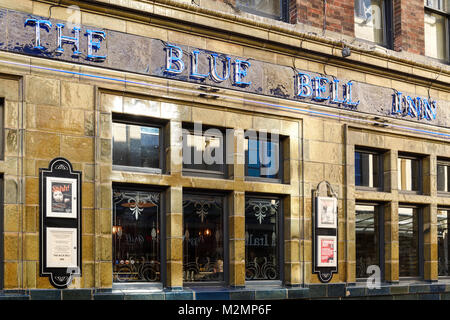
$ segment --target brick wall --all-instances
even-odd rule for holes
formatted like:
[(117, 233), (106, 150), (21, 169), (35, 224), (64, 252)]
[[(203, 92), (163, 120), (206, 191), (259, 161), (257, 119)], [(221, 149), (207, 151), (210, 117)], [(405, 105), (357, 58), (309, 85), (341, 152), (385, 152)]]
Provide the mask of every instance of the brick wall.
[[(354, 33), (354, 19), (353, 15), (354, 9), (354, 0), (297, 0), (298, 21), (314, 27), (320, 28), (322, 29), (326, 24), (326, 30), (341, 33), (352, 37)], [(324, 19), (324, 13), (326, 13), (326, 19)]]
[(424, 50), (425, 46), (424, 41), (424, 4), (423, 0), (394, 0), (394, 15), (394, 50), (399, 51), (404, 51), (412, 53), (424, 55)]

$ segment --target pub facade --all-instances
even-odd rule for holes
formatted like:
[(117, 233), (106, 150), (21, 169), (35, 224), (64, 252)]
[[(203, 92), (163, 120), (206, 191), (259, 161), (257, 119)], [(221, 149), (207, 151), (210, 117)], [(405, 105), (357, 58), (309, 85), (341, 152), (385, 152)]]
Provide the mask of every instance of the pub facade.
[[(230, 5), (219, 1), (107, 1), (0, 1), (0, 93), (2, 113), (2, 157), (0, 165), (3, 204), (0, 222), (0, 298), (109, 299), (300, 299), (384, 297), (388, 299), (446, 299), (450, 263), (448, 229), (450, 206), (450, 72), (447, 42), (427, 40), (421, 51), (396, 46), (403, 37), (393, 25), (398, 8), (389, 1), (348, 1), (351, 6), (350, 36), (344, 18), (340, 31), (332, 28), (335, 17), (325, 15), (325, 27), (303, 16), (303, 2), (267, 1), (266, 5), (237, 0)], [(403, 6), (419, 5), (424, 19), (423, 34), (428, 35), (441, 16), (448, 20), (446, 3), (416, 0)], [(401, 21), (405, 31), (409, 22)]]

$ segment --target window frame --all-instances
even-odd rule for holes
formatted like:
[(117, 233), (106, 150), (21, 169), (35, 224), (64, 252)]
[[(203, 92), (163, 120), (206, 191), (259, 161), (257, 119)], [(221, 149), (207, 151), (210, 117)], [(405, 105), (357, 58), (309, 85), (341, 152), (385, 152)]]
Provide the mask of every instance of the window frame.
[[(445, 52), (445, 57), (444, 59), (440, 59), (429, 56), (424, 55), (429, 58), (434, 59), (443, 63), (448, 64), (450, 63), (450, 8), (445, 8), (446, 5), (444, 1), (442, 3), (444, 7), (443, 9), (439, 9), (431, 7), (426, 4), (424, 4), (424, 14), (434, 14), (439, 15), (444, 17), (445, 23), (445, 37), (446, 41)], [(426, 33), (425, 35), (425, 39), (427, 37)], [(425, 26), (425, 22), (424, 20), (424, 24)]]
[[(199, 169), (185, 168), (184, 165), (184, 160), (183, 158), (182, 171), (182, 175), (185, 176), (206, 177), (220, 179), (230, 179), (230, 171), (229, 164), (227, 164), (227, 139), (226, 135), (227, 129), (219, 127), (202, 125), (202, 137), (204, 136), (204, 132), (210, 129), (214, 129), (218, 130), (222, 133), (223, 151), (223, 162), (224, 170), (223, 172), (215, 171), (211, 171)], [(189, 131), (190, 134), (194, 135), (194, 128), (193, 123), (183, 123), (182, 128)]]
[[(245, 286), (258, 286), (271, 285), (280, 286), (284, 284), (285, 280), (284, 267), (285, 263), (284, 258), (285, 258), (284, 245), (285, 241), (284, 222), (284, 201), (285, 197), (278, 195), (263, 194), (253, 193), (245, 193), (244, 206), (247, 202), (248, 197), (249, 198), (266, 199), (271, 200), (276, 199), (280, 201), (280, 202), (277, 220), (277, 226), (278, 240), (277, 247), (279, 255), (278, 259), (279, 259), (278, 263), (280, 279), (278, 280), (245, 280)], [(244, 243), (244, 267), (246, 273), (246, 263), (247, 247)], [(246, 229), (246, 219), (245, 208), (244, 211), (244, 233)]]
[(361, 186), (357, 185), (356, 184), (356, 163), (354, 173), (355, 177), (355, 187), (357, 190), (366, 191), (372, 191), (383, 192), (384, 190), (384, 158), (386, 151), (375, 149), (363, 147), (355, 146), (354, 157), (355, 157), (357, 152), (362, 153), (366, 153), (378, 155), (379, 159), (378, 160), (378, 169), (379, 175), (377, 181), (378, 179), (378, 187)]
[[(112, 157), (111, 161), (112, 163), (112, 171), (125, 171), (138, 172), (152, 174), (162, 174), (166, 173), (166, 163), (165, 154), (166, 144), (165, 131), (167, 122), (160, 119), (124, 114), (116, 113), (112, 113), (112, 125), (111, 129), (112, 135), (111, 143)], [(146, 127), (152, 127), (160, 129), (159, 140), (159, 161), (160, 165), (159, 168), (152, 168), (146, 167), (132, 166), (120, 165), (114, 164), (114, 123)]]
[(417, 215), (419, 232), (418, 233), (418, 248), (417, 246), (418, 254), (418, 276), (408, 276), (404, 277), (400, 276), (400, 227), (398, 224), (398, 235), (399, 243), (398, 241), (399, 255), (399, 262), (398, 264), (399, 268), (398, 273), (399, 277), (399, 281), (423, 280), (424, 276), (424, 233), (423, 226), (424, 228), (423, 217), (424, 207), (419, 205), (399, 203), (398, 210), (397, 214), (399, 215), (400, 208), (409, 208), (416, 209), (416, 213)]
[(239, 3), (236, 3), (236, 6), (238, 9), (248, 13), (263, 17), (272, 19), (284, 22), (289, 22), (289, 1), (287, 0), (279, 0), (280, 2), (280, 6), (281, 12), (279, 16), (268, 14), (248, 7), (244, 5), (240, 5)]
[(4, 192), (5, 188), (4, 181), (4, 173), (0, 174), (0, 233), (1, 237), (0, 242), (0, 290), (4, 290), (4, 262), (5, 264), (4, 257), (4, 242), (5, 238), (4, 233)]
[[(384, 217), (385, 209), (385, 204), (381, 203), (360, 201), (356, 201), (355, 206), (355, 220), (356, 218), (356, 206), (360, 205), (367, 206), (374, 206), (376, 211), (376, 215), (378, 215), (379, 232), (378, 236), (380, 240), (378, 246), (379, 254), (380, 274), (381, 279), (385, 279), (385, 238), (384, 240), (385, 232), (385, 221)], [(356, 245), (356, 219), (355, 222), (355, 262), (357, 258)], [(370, 275), (366, 278), (356, 278), (356, 282), (366, 282)]]
[[(450, 196), (450, 175), (448, 174), (447, 177), (447, 187), (449, 190), (447, 191), (443, 191), (438, 189), (438, 183), (439, 175), (437, 175), (436, 180), (436, 187), (437, 195), (440, 196)], [(440, 166), (444, 166), (449, 168), (448, 171), (448, 173), (450, 173), (450, 160), (442, 158), (437, 158), (436, 171), (439, 165)]]
[[(184, 203), (184, 197), (186, 194), (191, 195), (206, 196), (221, 197), (223, 201), (223, 213), (222, 222), (223, 228), (222, 232), (223, 240), (223, 281), (207, 281), (191, 282), (182, 280), (182, 286), (187, 288), (196, 287), (211, 287), (218, 286), (223, 287), (228, 285), (230, 277), (229, 276), (230, 273), (229, 268), (230, 259), (229, 248), (229, 239), (230, 241), (228, 220), (230, 216), (229, 211), (229, 194), (220, 192), (213, 192), (206, 190), (199, 189), (183, 188), (182, 198)], [(183, 245), (182, 252), (182, 272), (184, 272), (184, 237), (181, 245)], [(182, 217), (182, 231), (185, 227), (184, 210), (183, 208)]]
[[(166, 239), (166, 190), (162, 187), (150, 185), (141, 185), (125, 183), (119, 183), (113, 182), (112, 185), (113, 196), (115, 189), (134, 191), (139, 192), (158, 192), (160, 195), (160, 208), (159, 212), (160, 226), (160, 277), (160, 282), (132, 282), (128, 283), (124, 282), (114, 282), (114, 275), (112, 275), (112, 285), (113, 289), (118, 289), (155, 288), (161, 289), (166, 287), (167, 283), (167, 262)], [(112, 212), (111, 222), (112, 226), (114, 222), (114, 212)], [(114, 260), (114, 256), (111, 256), (111, 263), (113, 266)], [(111, 244), (113, 246), (114, 237), (112, 237)]]
[[(438, 243), (437, 244), (438, 265), (438, 279), (442, 279), (442, 280), (446, 279), (450, 279), (450, 273), (449, 271), (449, 275), (445, 276), (440, 276), (439, 273), (439, 237), (437, 240)], [(437, 211), (447, 211), (447, 220), (449, 220), (450, 222), (450, 207), (440, 206), (438, 206)], [(449, 259), (450, 261), (450, 258)]]
[[(279, 165), (278, 178), (274, 178), (260, 177), (249, 176), (248, 171), (249, 173), (248, 162), (248, 158), (247, 156), (249, 150), (245, 151), (245, 147), (244, 145), (245, 168), (245, 181), (256, 182), (276, 183), (280, 184), (284, 183), (284, 142), (286, 141), (287, 137), (281, 135), (277, 135), (279, 136), (279, 141), (278, 145), (279, 151), (279, 156), (278, 161)], [(267, 133), (266, 139), (261, 139), (257, 131), (253, 131), (258, 134), (258, 142), (262, 140), (265, 141), (271, 141), (271, 134)], [(246, 136), (244, 138), (244, 143), (246, 144), (250, 137)]]
[[(354, 37), (360, 41), (378, 45), (388, 49), (393, 49), (394, 41), (394, 31), (393, 14), (394, 8), (392, 0), (382, 0), (382, 12), (384, 17), (383, 22), (383, 31), (384, 43), (379, 43), (375, 42), (362, 38)], [(355, 17), (355, 10), (353, 10), (354, 17), (353, 20), (353, 25), (356, 26)]]
[[(400, 193), (407, 194), (411, 194), (422, 195), (423, 193), (423, 183), (424, 185), (423, 176), (423, 161), (424, 157), (423, 156), (405, 153), (399, 152), (398, 155), (397, 160), (397, 164), (399, 159), (419, 160), (418, 177), (418, 190), (403, 190), (399, 188), (398, 189), (398, 185), (399, 181), (397, 181), (397, 186), (399, 194)], [(400, 176), (401, 174), (401, 168), (397, 168), (398, 172), (400, 172)]]

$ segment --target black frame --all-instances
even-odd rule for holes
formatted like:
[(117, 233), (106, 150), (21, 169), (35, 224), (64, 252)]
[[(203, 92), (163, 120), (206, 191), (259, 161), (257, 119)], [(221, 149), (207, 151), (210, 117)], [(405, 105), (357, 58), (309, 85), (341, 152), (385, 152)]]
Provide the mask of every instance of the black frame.
[[(425, 13), (433, 13), (444, 17), (445, 21), (445, 32), (446, 44), (445, 51), (446, 49), (445, 55), (445, 59), (443, 60), (437, 59), (432, 57), (428, 57), (437, 60), (447, 64), (450, 62), (450, 12), (445, 12), (444, 8), (442, 10), (438, 9), (425, 5), (424, 4), (424, 9)], [(450, 8), (445, 8), (448, 10), (446, 11), (450, 11)], [(445, 7), (445, 0), (443, 2), (444, 7)], [(426, 35), (425, 33), (425, 37), (426, 39)]]
[[(398, 209), (403, 208), (409, 208), (416, 209), (417, 219), (419, 232), (418, 233), (418, 260), (419, 258), (418, 265), (418, 269), (419, 275), (412, 277), (400, 277), (400, 239), (399, 242), (399, 280), (404, 281), (418, 279), (422, 280), (424, 276), (424, 247), (423, 243), (424, 235), (423, 212), (424, 207), (422, 206), (411, 204), (407, 204), (399, 203)], [(400, 238), (400, 234), (398, 234), (399, 240)]]
[[(203, 287), (224, 286), (229, 284), (229, 264), (230, 260), (229, 255), (229, 229), (228, 225), (229, 213), (229, 206), (228, 204), (229, 194), (225, 192), (212, 192), (209, 190), (197, 189), (183, 188), (183, 203), (186, 195), (197, 196), (206, 196), (221, 197), (223, 200), (223, 215), (222, 219), (223, 229), (223, 248), (224, 252), (223, 254), (224, 258), (223, 271), (223, 281), (205, 281), (193, 282), (183, 281), (183, 287)], [(185, 227), (184, 220), (184, 210), (183, 208), (182, 217), (182, 225), (183, 231)], [(183, 242), (183, 252), (182, 254), (183, 258), (182, 262), (184, 271), (184, 239)]]
[[(278, 178), (272, 178), (260, 177), (248, 176), (248, 163), (247, 154), (244, 149), (245, 163), (245, 180), (247, 181), (258, 182), (277, 183), (281, 184), (284, 183), (284, 156), (283, 158), (284, 152), (284, 143), (288, 138), (279, 134), (279, 152), (278, 159), (279, 167)], [(271, 137), (271, 133), (267, 133), (267, 137), (266, 137), (265, 141), (270, 141)], [(259, 136), (259, 131), (253, 131), (258, 135), (258, 139), (255, 141), (259, 141), (261, 140)], [(249, 138), (249, 136), (244, 136), (244, 144)]]
[[(385, 232), (385, 224), (384, 226), (385, 221), (384, 217), (385, 209), (385, 204), (381, 203), (371, 202), (364, 202), (356, 201), (355, 208), (356, 210), (356, 206), (359, 205), (374, 206), (377, 211), (376, 215), (378, 215), (379, 233), (378, 235), (379, 239), (379, 245), (378, 243), (379, 251), (379, 261), (381, 274), (380, 275), (383, 282), (385, 278), (385, 239), (384, 240)], [(367, 281), (367, 278), (356, 278), (356, 281)], [(356, 246), (355, 248), (355, 262), (356, 260)], [(356, 243), (356, 230), (355, 232), (355, 245)], [(356, 227), (356, 219), (355, 221), (355, 229)], [(356, 217), (356, 211), (355, 214)]]
[[(204, 132), (209, 129), (216, 129), (222, 132), (223, 141), (222, 139), (223, 145), (223, 162), (224, 170), (223, 172), (203, 170), (199, 169), (185, 168), (183, 161), (182, 175), (187, 176), (208, 177), (220, 179), (228, 179), (230, 170), (229, 169), (229, 164), (227, 164), (227, 142), (226, 135), (227, 129), (219, 127), (202, 125), (202, 136), (204, 136)], [(194, 135), (194, 128), (192, 123), (183, 123), (183, 129), (188, 130), (190, 134)], [(184, 140), (184, 134), (183, 137)]]
[[(423, 194), (423, 162), (424, 156), (405, 153), (400, 152), (398, 153), (398, 157), (397, 159), (406, 159), (415, 160), (419, 161), (418, 184), (418, 190), (406, 190), (398, 189), (398, 192), (408, 194)], [(401, 176), (401, 173), (400, 168), (397, 168), (397, 169)], [(397, 161), (398, 164), (398, 160)]]
[[(382, 9), (384, 17), (383, 26), (383, 32), (385, 41), (382, 45), (377, 43), (375, 44), (382, 46), (388, 49), (393, 49), (394, 39), (394, 33), (393, 26), (394, 28), (393, 18), (394, 14), (393, 13), (394, 10), (393, 5), (393, 1), (391, 0), (383, 0), (382, 3)], [(362, 41), (371, 43), (375, 43), (365, 39), (360, 38), (356, 38)]]
[[(378, 173), (379, 171), (378, 180), (378, 187), (374, 187), (362, 186), (356, 185), (356, 181), (355, 180), (355, 185), (356, 189), (360, 190), (375, 191), (383, 191), (384, 189), (384, 161), (385, 151), (381, 150), (355, 146), (355, 155), (356, 153), (357, 152), (362, 153), (366, 153), (376, 155), (379, 157), (378, 162)], [(356, 163), (355, 165), (355, 169), (356, 171)], [(355, 176), (356, 176), (356, 172), (355, 171)]]
[[(112, 137), (112, 141), (111, 145), (112, 151), (112, 170), (121, 171), (130, 171), (137, 172), (158, 174), (162, 174), (166, 173), (166, 159), (165, 155), (166, 149), (166, 145), (165, 132), (168, 121), (163, 120), (156, 118), (127, 114), (116, 113), (112, 113), (112, 125), (111, 129)], [(156, 127), (160, 129), (159, 141), (160, 147), (159, 158), (160, 164), (160, 168), (153, 168), (130, 166), (118, 165), (114, 164), (113, 153), (114, 155), (114, 136), (113, 127), (114, 123), (148, 127)]]
[[(119, 183), (113, 182), (112, 186), (112, 190), (118, 189), (134, 191), (153, 192), (160, 192), (160, 213), (159, 211), (160, 219), (160, 254), (161, 252), (160, 260), (160, 282), (142, 282), (124, 283), (112, 281), (113, 287), (122, 289), (126, 288), (139, 287), (143, 286), (148, 287), (157, 287), (162, 286), (165, 288), (167, 284), (167, 274), (166, 269), (167, 265), (166, 234), (167, 236), (166, 229), (166, 190), (164, 187), (147, 185), (142, 185), (126, 183)], [(113, 265), (114, 261), (112, 256), (111, 264)], [(113, 245), (114, 238), (110, 244)], [(113, 224), (113, 214), (111, 222)]]
[[(277, 237), (278, 241), (277, 245), (279, 254), (279, 259), (278, 263), (280, 278), (279, 280), (245, 280), (245, 285), (279, 285), (283, 284), (285, 280), (284, 267), (284, 261), (285, 257), (284, 250), (285, 239), (284, 226), (284, 201), (285, 197), (278, 195), (273, 195), (253, 193), (245, 193), (245, 197), (244, 204), (247, 203), (247, 198), (271, 199), (269, 200), (278, 199), (280, 203), (278, 211), (277, 224)], [(244, 210), (244, 231), (245, 229), (245, 208)], [(246, 258), (247, 247), (245, 244), (245, 251), (244, 253)]]
[(269, 18), (282, 21), (285, 22), (289, 22), (289, 0), (277, 0), (280, 1), (280, 6), (281, 12), (280, 16), (272, 15), (249, 8), (246, 6), (236, 3), (236, 7), (241, 10), (252, 14)]
[[(73, 276), (82, 277), (82, 223), (81, 219), (82, 201), (82, 172), (73, 170), (72, 164), (66, 158), (55, 158), (50, 163), (48, 168), (39, 168), (39, 175), (39, 238), (40, 247), (39, 254), (39, 273), (41, 277), (49, 277), (50, 284), (58, 289), (65, 289), (70, 283)], [(47, 257), (47, 227), (68, 228), (77, 228), (77, 270), (70, 270), (72, 273), (67, 273), (69, 268), (65, 268), (47, 267), (46, 259)], [(69, 218), (47, 217), (47, 177), (54, 177), (61, 178), (76, 179), (77, 189), (77, 207), (76, 218)]]

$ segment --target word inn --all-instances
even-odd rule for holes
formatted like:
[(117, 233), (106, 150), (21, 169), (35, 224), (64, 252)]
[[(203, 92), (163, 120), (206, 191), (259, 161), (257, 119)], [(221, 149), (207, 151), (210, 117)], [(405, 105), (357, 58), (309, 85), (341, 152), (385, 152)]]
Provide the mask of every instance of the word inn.
[[(79, 57), (82, 53), (80, 50), (80, 34), (81, 28), (76, 26), (72, 29), (73, 36), (69, 36), (63, 35), (63, 28), (66, 26), (62, 23), (56, 24), (57, 36), (57, 48), (55, 52), (60, 55), (64, 53), (63, 45), (68, 44), (73, 46), (73, 57)], [(87, 38), (88, 49), (87, 60), (101, 62), (105, 60), (107, 56), (93, 54), (101, 48), (101, 41), (106, 39), (106, 34), (102, 31), (86, 29), (85, 35)], [(48, 49), (41, 45), (41, 29), (42, 29), (50, 33), (53, 26), (49, 20), (27, 19), (25, 22), (25, 26), (34, 26), (35, 30), (35, 42), (34, 49), (41, 51)]]

